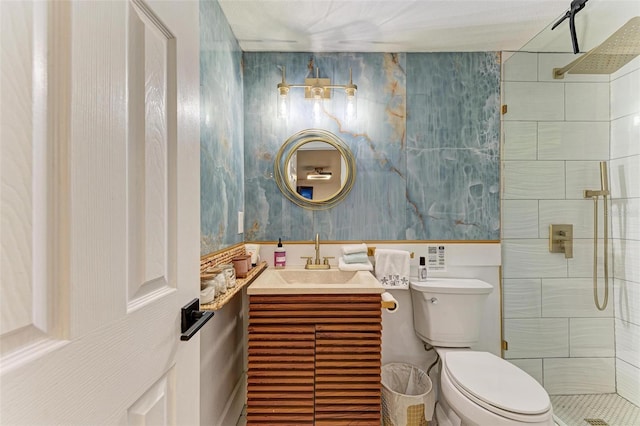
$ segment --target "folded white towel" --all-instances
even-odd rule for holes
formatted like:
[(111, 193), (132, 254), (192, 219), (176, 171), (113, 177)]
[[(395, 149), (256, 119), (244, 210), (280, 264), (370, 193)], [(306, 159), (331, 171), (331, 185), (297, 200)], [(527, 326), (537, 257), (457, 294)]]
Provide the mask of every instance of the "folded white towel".
[(342, 246), (342, 253), (345, 254), (361, 253), (362, 252), (367, 253), (367, 245), (364, 243), (360, 243), (362, 244), (358, 244), (348, 245)]
[(343, 256), (339, 256), (339, 269), (343, 271), (373, 271), (373, 266), (369, 260), (365, 263), (353, 263), (349, 264), (344, 261)]
[(408, 251), (388, 249), (377, 249), (375, 253), (375, 273), (376, 277), (380, 282), (384, 288), (409, 289), (410, 265), (410, 254)]

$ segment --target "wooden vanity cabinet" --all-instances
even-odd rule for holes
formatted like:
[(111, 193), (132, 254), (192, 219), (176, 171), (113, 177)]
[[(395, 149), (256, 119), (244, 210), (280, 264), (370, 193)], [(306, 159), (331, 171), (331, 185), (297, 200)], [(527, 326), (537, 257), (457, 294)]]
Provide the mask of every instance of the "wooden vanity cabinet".
[(312, 425), (380, 425), (381, 393), (380, 375), (381, 371), (381, 294), (343, 294), (311, 295), (250, 295), (249, 316), (247, 425), (271, 424)]

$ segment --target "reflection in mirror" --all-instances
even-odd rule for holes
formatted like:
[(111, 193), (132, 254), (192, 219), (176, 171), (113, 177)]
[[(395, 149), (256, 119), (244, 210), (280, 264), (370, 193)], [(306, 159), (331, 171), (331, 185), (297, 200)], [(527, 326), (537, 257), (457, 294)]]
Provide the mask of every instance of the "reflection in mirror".
[(289, 162), (290, 177), (289, 182), (290, 187), (303, 197), (315, 201), (329, 199), (340, 191), (346, 180), (345, 161), (337, 150), (329, 144), (322, 142), (308, 142), (297, 149)]
[(331, 207), (343, 199), (350, 190), (355, 179), (355, 160), (349, 148), (336, 136), (326, 131), (315, 129), (310, 129), (299, 132), (288, 139), (283, 145), (278, 153), (274, 170), (277, 183), (284, 195), (293, 202), (303, 207), (313, 209), (323, 209)]

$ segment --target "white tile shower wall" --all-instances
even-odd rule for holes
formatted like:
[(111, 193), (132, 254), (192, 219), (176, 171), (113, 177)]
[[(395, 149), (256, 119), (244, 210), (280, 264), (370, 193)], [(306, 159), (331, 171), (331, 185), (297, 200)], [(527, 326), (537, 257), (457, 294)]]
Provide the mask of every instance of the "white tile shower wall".
[(503, 167), (504, 179), (503, 199), (565, 199), (565, 189), (563, 183), (565, 180), (565, 174), (564, 162), (558, 161), (504, 161)]
[(619, 358), (616, 358), (616, 371), (617, 391), (619, 394), (633, 403), (640, 406), (640, 369), (632, 365), (627, 363)]
[(616, 159), (610, 161), (611, 191), (611, 197), (614, 199), (619, 199), (640, 198), (640, 155), (632, 155), (632, 156)]
[(627, 239), (613, 239), (614, 269), (614, 276), (619, 279), (634, 283), (640, 283), (640, 263), (638, 253), (640, 253), (640, 241)]
[(538, 122), (538, 159), (543, 160), (599, 160), (608, 156), (608, 145), (601, 142), (608, 140), (609, 122), (588, 122), (582, 121), (572, 122), (564, 121), (562, 122)]
[(615, 322), (616, 346), (616, 357), (633, 366), (640, 366), (640, 325), (635, 324), (618, 319), (616, 319)]
[[(549, 228), (548, 224), (558, 223), (573, 224), (573, 234), (574, 238), (593, 238), (593, 219), (594, 215), (592, 203), (585, 202), (584, 200), (539, 200), (539, 238), (548, 238), (549, 234)], [(602, 219), (599, 222), (599, 236), (602, 236)]]
[(613, 318), (572, 318), (570, 321), (570, 357), (607, 357), (611, 358), (615, 356), (614, 329), (614, 322)]
[(503, 71), (503, 81), (515, 82), (516, 81), (538, 81), (537, 72), (538, 55), (536, 53), (518, 52), (507, 58), (505, 53), (503, 56), (509, 62), (509, 67), (505, 67)]
[(505, 352), (505, 358), (509, 359), (516, 358), (553, 358), (568, 357), (569, 353), (569, 320), (566, 318), (529, 318), (525, 319), (505, 319), (503, 323), (504, 325), (504, 336), (508, 343), (509, 350)]
[(503, 318), (532, 318), (541, 317), (541, 279), (503, 279)]
[(508, 108), (508, 114), (504, 116), (504, 120), (509, 121), (517, 120), (528, 121), (560, 121), (564, 120), (564, 92), (559, 85), (552, 83), (526, 82), (505, 82), (504, 87), (504, 101)]
[(611, 226), (612, 234), (612, 238), (624, 238), (632, 240), (640, 240), (640, 198), (632, 198), (628, 199), (613, 199), (611, 203), (611, 210), (612, 222)]
[(539, 231), (538, 226), (539, 221), (538, 216), (538, 200), (503, 200), (503, 211), (501, 227), (502, 234), (504, 238), (538, 238)]
[(614, 265), (614, 293), (616, 344), (616, 376), (618, 393), (637, 405), (640, 405), (640, 205), (640, 56), (613, 75), (611, 79), (611, 150), (610, 173), (612, 200), (612, 216)]
[(542, 359), (512, 359), (508, 361), (517, 366), (526, 372), (541, 384), (543, 383), (543, 376)]
[[(550, 393), (574, 393), (611, 392), (615, 387), (614, 328), (613, 305), (602, 313), (594, 307), (592, 298), (593, 202), (584, 199), (583, 190), (600, 188), (599, 161), (609, 160), (610, 119), (609, 114), (610, 85), (608, 76), (588, 76), (566, 75), (564, 80), (553, 80), (553, 68), (563, 66), (574, 59), (572, 54), (513, 54), (504, 65), (503, 101), (509, 110), (503, 117), (503, 182), (502, 205), (503, 289), (504, 333), (510, 347), (504, 356), (537, 378)], [(550, 253), (548, 249), (548, 227), (554, 223), (572, 223), (574, 227), (574, 258), (566, 259), (562, 253)], [(528, 67), (536, 64), (536, 79)], [(602, 237), (603, 220), (599, 220), (599, 230)], [(516, 66), (514, 70), (509, 70), (511, 59)], [(603, 273), (601, 264), (597, 275)]]
[(566, 170), (566, 198), (569, 199), (584, 200), (584, 189), (599, 189), (601, 184), (600, 182), (599, 161), (567, 161), (565, 166)]
[[(593, 261), (594, 245), (592, 237), (591, 239), (574, 239), (574, 257), (568, 260), (568, 277), (580, 277), (593, 278)], [(604, 258), (603, 249), (604, 239), (599, 239), (597, 245), (597, 275), (600, 280), (604, 276)], [(613, 258), (614, 260), (613, 250), (610, 242), (608, 250), (609, 258), (609, 270), (610, 280), (613, 275)], [(601, 203), (599, 209), (602, 209)]]
[(537, 138), (538, 127), (536, 122), (516, 121), (508, 121), (503, 124), (504, 143), (503, 152), (503, 158), (507, 160), (537, 160)]
[(626, 323), (636, 324), (640, 326), (640, 283), (636, 283), (616, 278), (614, 280), (614, 292), (615, 318)]
[(630, 114), (611, 121), (611, 139), (613, 143), (611, 145), (611, 158), (614, 159), (622, 158), (640, 154), (640, 117), (636, 114)]
[(543, 364), (544, 386), (550, 394), (576, 394), (609, 393), (615, 392), (615, 358), (557, 358), (555, 359), (544, 359)]
[(550, 253), (548, 249), (548, 240), (544, 239), (503, 239), (503, 274), (504, 278), (522, 278), (567, 277), (567, 261), (562, 254), (554, 253)]
[(591, 318), (612, 317), (613, 308), (609, 304), (604, 311), (599, 311), (595, 306), (593, 302), (593, 290), (591, 278), (564, 278), (560, 279), (542, 279), (542, 317), (547, 318)]
[(609, 83), (567, 83), (565, 86), (565, 119), (569, 121), (601, 121), (609, 123)]

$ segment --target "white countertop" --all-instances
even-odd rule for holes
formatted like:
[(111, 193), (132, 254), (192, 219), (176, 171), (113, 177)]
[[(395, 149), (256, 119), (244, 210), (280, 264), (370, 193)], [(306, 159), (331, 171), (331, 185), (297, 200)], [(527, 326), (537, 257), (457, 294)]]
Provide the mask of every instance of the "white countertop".
[(247, 295), (270, 295), (303, 294), (379, 294), (385, 292), (382, 286), (371, 272), (365, 271), (341, 271), (337, 269), (321, 270), (309, 270), (302, 268), (286, 268), (282, 269), (268, 268), (247, 288)]

